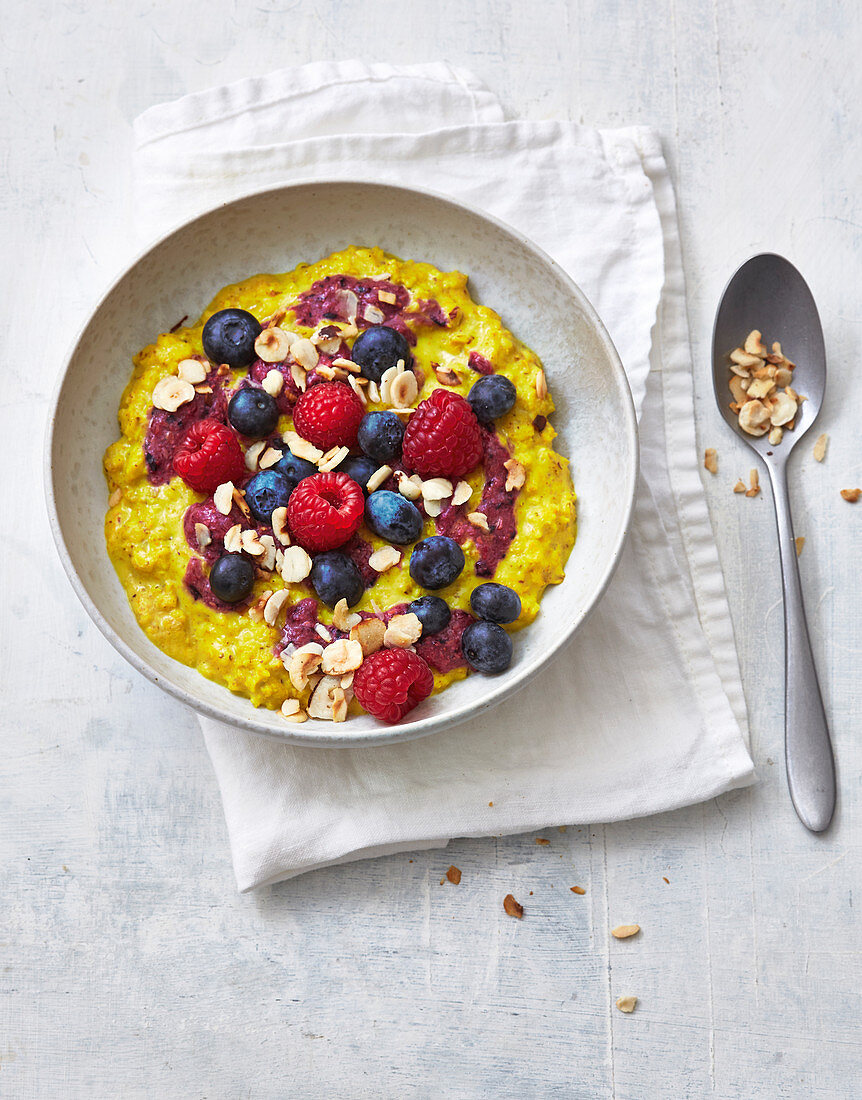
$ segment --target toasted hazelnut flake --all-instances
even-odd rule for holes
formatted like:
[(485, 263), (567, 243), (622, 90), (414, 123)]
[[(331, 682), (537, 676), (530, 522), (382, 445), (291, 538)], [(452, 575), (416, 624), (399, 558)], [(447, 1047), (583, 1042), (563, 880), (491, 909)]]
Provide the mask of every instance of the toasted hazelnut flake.
[(744, 482), (740, 479), (736, 483), (733, 488), (733, 493), (741, 494), (746, 492), (746, 486)]
[(764, 379), (756, 379), (752, 381), (747, 390), (747, 395), (749, 399), (761, 399), (771, 395), (775, 389), (775, 385), (772, 379), (766, 378)]
[(416, 643), (422, 635), (422, 624), (418, 617), (413, 612), (406, 614), (394, 616), (389, 622), (386, 628), (383, 641), (384, 646), (391, 648), (405, 648)]
[(715, 448), (706, 448), (704, 454), (704, 467), (713, 475), (717, 474), (718, 470), (717, 452)]
[(258, 467), (258, 462), (267, 445), (265, 439), (254, 443), (249, 446), (245, 453), (245, 464), (247, 469), (252, 472), (256, 471)]
[(816, 461), (823, 462), (826, 453), (828, 442), (828, 434), (824, 433), (818, 437), (815, 443), (813, 451), (813, 455)]
[(296, 363), (290, 363), (290, 369), (291, 379), (301, 393), (306, 392), (307, 386), (307, 380), (306, 373), (302, 367)]
[(280, 308), (269, 317), (261, 320), (261, 325), (262, 329), (277, 327), (280, 325), (286, 314), (286, 309)]
[(332, 720), (337, 723), (343, 722), (347, 719), (348, 713), (348, 703), (346, 694), (341, 683), (339, 688), (333, 690)]
[(212, 542), (211, 532), (206, 524), (197, 521), (194, 526), (196, 541), (199, 548), (203, 549)]
[(108, 501), (108, 506), (111, 508), (115, 507), (119, 503), (122, 498), (122, 490), (118, 487), (111, 492)]
[(773, 426), (777, 426), (788, 424), (795, 417), (797, 410), (797, 403), (794, 398), (785, 393), (778, 393), (775, 399), (775, 403), (770, 416), (770, 420)]
[(862, 493), (862, 489), (858, 488), (851, 489), (844, 489), (840, 490), (840, 494), (843, 499), (851, 503), (857, 503)]
[(392, 405), (399, 410), (412, 406), (418, 395), (418, 385), (416, 377), (412, 372), (405, 371), (397, 376), (389, 385), (389, 399)]
[(352, 687), (354, 679), (355, 673), (352, 671), (341, 676), (340, 681), (341, 687), (346, 689)]
[(299, 700), (294, 698), (289, 698), (284, 700), (281, 706), (281, 713), (286, 718), (290, 718), (296, 715), (301, 710)]
[(768, 436), (768, 440), (771, 445), (777, 445), (781, 443), (783, 436), (783, 427), (777, 426), (771, 429)]
[(195, 398), (195, 391), (192, 384), (176, 376), (169, 376), (160, 380), (154, 388), (152, 395), (152, 401), (155, 408), (172, 413)]
[(256, 531), (252, 529), (242, 530), (241, 537), (242, 548), (249, 554), (256, 557), (264, 554), (265, 548), (260, 542)]
[(729, 356), (731, 363), (747, 369), (753, 367), (759, 367), (761, 364), (761, 359), (757, 356), (748, 353), (742, 348), (736, 348)]
[(442, 500), (450, 498), (453, 494), (453, 486), (450, 480), (440, 477), (436, 477), (423, 481), (421, 491), (422, 495), (425, 500)]
[(578, 895), (584, 895), (586, 892), (585, 888), (578, 886), (574, 886), (570, 888), (571, 892), (572, 892)]
[(745, 432), (753, 436), (760, 436), (766, 433), (770, 418), (770, 411), (760, 400), (749, 400), (741, 408), (739, 414), (739, 424)]
[(398, 300), (396, 294), (379, 288), (377, 297), (379, 301), (387, 304), (396, 305)]
[(317, 623), (315, 626), (315, 631), (325, 642), (330, 643), (332, 640), (332, 635), (328, 628), (323, 623)]
[(387, 571), (397, 565), (401, 559), (401, 553), (394, 546), (388, 545), (382, 547), (371, 554), (368, 560), (369, 566), (377, 572), (382, 573)]
[(214, 505), (219, 513), (226, 516), (230, 514), (233, 504), (234, 485), (231, 481), (220, 484), (216, 489), (213, 495)]
[(776, 385), (781, 388), (789, 386), (792, 380), (792, 373), (786, 368), (780, 367), (776, 370), (775, 377)]
[(290, 546), (290, 534), (288, 524), (286, 505), (274, 509), (271, 518), (271, 523), (275, 537), (283, 546)]
[(244, 491), (234, 486), (232, 494), (233, 501), (245, 518), (250, 521), (251, 519), (251, 515), (250, 510), (245, 500)]
[(379, 489), (388, 479), (392, 474), (392, 468), (387, 465), (383, 465), (376, 470), (369, 478), (366, 484), (369, 493)]
[(758, 330), (752, 330), (747, 337), (744, 344), (744, 350), (749, 354), (765, 358), (769, 351), (764, 344), (762, 338), (762, 333)]
[(231, 553), (239, 553), (242, 549), (242, 529), (240, 524), (235, 524), (225, 532), (224, 541), (225, 550)]
[(300, 338), (291, 345), (290, 353), (295, 362), (307, 371), (311, 371), (318, 365), (319, 357), (317, 349), (309, 338)]
[(361, 616), (357, 613), (350, 612), (348, 606), (346, 599), (342, 598), (336, 604), (333, 610), (332, 621), (336, 629), (349, 632), (355, 626), (362, 621)]
[(508, 471), (505, 486), (505, 491), (509, 492), (521, 489), (525, 483), (526, 471), (523, 465), (517, 460), (513, 458), (504, 462), (504, 468)]
[(750, 487), (746, 492), (746, 496), (751, 497), (758, 495), (760, 491), (759, 474), (757, 468), (752, 468), (750, 471)]
[(290, 450), (296, 457), (301, 458), (316, 464), (318, 460), (322, 457), (323, 452), (319, 449), (292, 430), (288, 430), (283, 433), (282, 438)]
[(357, 640), (339, 639), (326, 646), (323, 651), (321, 665), (322, 671), (327, 675), (340, 676), (354, 671), (362, 664), (363, 656), (361, 644)]
[(432, 363), (433, 370), (438, 381), (443, 385), (451, 387), (460, 385), (461, 381), (461, 377), (458, 372), (450, 367), (444, 367), (437, 363)]
[(279, 396), (283, 390), (284, 382), (284, 377), (280, 371), (276, 370), (270, 370), (262, 380), (262, 388), (274, 398)]
[(367, 657), (382, 647), (387, 625), (379, 618), (371, 617), (362, 620), (351, 628), (349, 635), (351, 640), (359, 641), (363, 651), (363, 655)]
[(628, 924), (618, 926), (611, 930), (611, 934), (618, 939), (622, 939), (629, 938), (637, 934), (640, 930), (640, 926), (637, 924)]
[(428, 500), (424, 502), (424, 508), (426, 515), (430, 518), (435, 518), (439, 516), (443, 510), (444, 502), (439, 500)]
[(324, 675), (315, 686), (308, 705), (308, 713), (310, 717), (324, 720), (337, 721), (343, 721), (346, 716), (346, 708), (347, 698), (345, 690), (341, 687), (339, 679), (335, 677)]
[(550, 841), (546, 838), (540, 837), (535, 839), (535, 844), (541, 846), (545, 846), (550, 845)]
[(283, 559), (281, 571), (281, 575), (286, 584), (298, 583), (305, 580), (310, 573), (312, 565), (311, 558), (303, 548), (298, 546), (291, 546), (283, 551)]
[(624, 995), (617, 999), (616, 1003), (616, 1007), (621, 1011), (628, 1014), (633, 1012), (639, 999), (633, 995)]
[(507, 915), (520, 919), (524, 916), (524, 909), (522, 905), (518, 903), (512, 894), (507, 894), (503, 901), (503, 908)]
[(539, 400), (543, 400), (547, 398), (548, 394), (548, 390), (546, 378), (544, 370), (540, 368), (536, 376), (535, 385), (537, 396)]
[(372, 304), (366, 304), (364, 311), (364, 317), (371, 325), (381, 325), (385, 320), (385, 314), (377, 307)]
[(278, 618), (283, 608), (289, 597), (289, 593), (288, 589), (284, 588), (272, 594), (267, 601), (264, 610), (264, 619), (268, 625), (275, 626)]
[(263, 554), (258, 564), (260, 568), (271, 573), (275, 566), (276, 552), (275, 541), (271, 535), (265, 534), (260, 536), (258, 541), (263, 548)]
[(461, 883), (462, 873), (458, 867), (451, 865), (446, 872), (446, 877), (450, 883), (457, 885)]
[(336, 372), (331, 366), (323, 364), (319, 364), (315, 370), (318, 375), (326, 380), (335, 380), (336, 376)]
[(310, 338), (312, 342), (319, 350), (329, 355), (333, 355), (337, 353), (341, 344), (341, 335), (336, 328), (334, 331), (328, 331), (335, 326), (326, 326), (322, 330), (313, 334)]
[(396, 365), (385, 370), (382, 375), (379, 384), (379, 396), (380, 401), (386, 404), (392, 404), (390, 391), (392, 382), (404, 371), (403, 360), (399, 360)]
[(355, 376), (351, 375), (348, 378), (348, 383), (353, 391), (359, 398), (363, 405), (367, 405), (367, 398), (364, 390)]
[(320, 459), (318, 463), (318, 467), (321, 472), (328, 472), (334, 470), (349, 454), (349, 448), (345, 446), (342, 446), (333, 448)]
[(397, 481), (399, 493), (409, 500), (418, 500), (422, 495), (421, 485), (417, 485), (401, 471), (397, 471), (395, 476)]
[(199, 384), (204, 382), (207, 376), (207, 368), (201, 361), (191, 358), (180, 361), (177, 367), (177, 374), (180, 379), (194, 385)]
[(254, 347), (259, 358), (266, 363), (280, 363), (286, 360), (293, 344), (299, 341), (296, 335), (274, 326), (262, 330), (256, 339)]
[(368, 394), (369, 400), (373, 403), (381, 403), (381, 395), (379, 385), (373, 380), (369, 380), (368, 387)]
[(317, 643), (309, 643), (299, 648), (292, 654), (286, 667), (292, 684), (297, 691), (304, 691), (307, 685), (310, 675), (319, 668), (322, 659), (323, 647)]
[(484, 513), (476, 511), (467, 514), (466, 517), (471, 524), (487, 532), (490, 530), (487, 517)]
[(269, 446), (260, 457), (259, 464), (261, 470), (267, 469), (275, 465), (283, 456), (283, 451)]
[(799, 557), (801, 553), (804, 546), (806, 540), (805, 536), (799, 536), (795, 538), (796, 555)]

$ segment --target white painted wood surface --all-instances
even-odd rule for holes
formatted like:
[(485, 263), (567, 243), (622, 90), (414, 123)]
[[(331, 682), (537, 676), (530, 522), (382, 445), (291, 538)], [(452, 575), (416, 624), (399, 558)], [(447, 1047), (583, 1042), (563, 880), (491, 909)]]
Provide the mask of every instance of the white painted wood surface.
[[(841, 501), (838, 489), (862, 483), (860, 368), (860, 9), (853, 3), (562, 0), (414, 3), (277, 0), (164, 3), (147, 0), (36, 0), (6, 11), (0, 41), (4, 86), (0, 204), (3, 217), (3, 511), (7, 533), (2, 576), (3, 786), (0, 815), (3, 903), (0, 990), (0, 1094), (4, 1097), (405, 1097), (832, 1098), (854, 1095), (860, 1071), (860, 741), (862, 614), (858, 576), (862, 509)], [(720, 474), (707, 483), (739, 641), (760, 784), (717, 801), (650, 820), (534, 837), (454, 842), (448, 850), (330, 869), (245, 897), (235, 895), (217, 790), (192, 716), (144, 682), (116, 656), (78, 607), (50, 547), (41, 500), (40, 421), (59, 355), (122, 255), (116, 226), (128, 213), (130, 120), (145, 107), (212, 84), (296, 62), (351, 56), (405, 62), (442, 58), (473, 68), (524, 117), (567, 117), (599, 125), (652, 124), (663, 134), (678, 190), (702, 443), (719, 449)], [(834, 829), (814, 838), (796, 822), (786, 793), (782, 763), (782, 653), (779, 575), (768, 495), (750, 501), (729, 491), (752, 464), (712, 409), (707, 348), (713, 312), (726, 277), (749, 254), (767, 248), (787, 254), (805, 272), (821, 309), (832, 372), (821, 426), (832, 437), (826, 462), (814, 464), (807, 444), (793, 464), (793, 491), (810, 623), (839, 761), (841, 796)], [(511, 890), (528, 909), (521, 923), (504, 916), (500, 899)], [(608, 929), (625, 920), (643, 925), (638, 938), (617, 943)], [(437, 885), (451, 861), (464, 871), (461, 886)], [(631, 1017), (612, 1006), (627, 991), (641, 998)]]

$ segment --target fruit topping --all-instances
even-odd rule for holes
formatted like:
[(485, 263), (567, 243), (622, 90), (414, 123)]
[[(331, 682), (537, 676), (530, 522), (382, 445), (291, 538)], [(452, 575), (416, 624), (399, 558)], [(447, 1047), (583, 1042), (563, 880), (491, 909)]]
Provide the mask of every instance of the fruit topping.
[(245, 474), (245, 465), (239, 441), (229, 428), (215, 420), (201, 420), (192, 425), (174, 454), (173, 461), (174, 470), (190, 488), (203, 493), (212, 493), (222, 483), (241, 479)]
[(365, 501), (362, 490), (352, 478), (341, 472), (316, 473), (302, 480), (290, 495), (288, 506), (288, 518), (290, 529), (296, 541), (310, 551), (330, 550), (345, 543), (356, 531), (362, 518)]
[(433, 674), (425, 661), (416, 654), (404, 649), (382, 649), (367, 657), (354, 676), (353, 687), (356, 697), (363, 707), (376, 718), (391, 723), (399, 721), (420, 702), (429, 696), (433, 688)]
[(293, 419), (296, 433), (325, 452), (336, 446), (356, 446), (358, 429), (365, 411), (361, 400), (349, 386), (341, 382), (324, 382), (313, 386), (300, 396), (294, 408)]
[(364, 453), (379, 465), (392, 463), (400, 457), (404, 432), (404, 425), (399, 417), (393, 412), (381, 411), (367, 413), (360, 423), (358, 433), (358, 444)]
[(339, 472), (345, 473), (359, 484), (366, 496), (368, 495), (367, 483), (378, 468), (378, 464), (364, 456), (349, 456), (339, 465)]
[(254, 566), (250, 560), (238, 553), (225, 553), (213, 564), (209, 578), (210, 586), (214, 595), (225, 603), (234, 604), (245, 599), (252, 591), (255, 575)]
[(237, 432), (249, 438), (260, 439), (270, 435), (278, 424), (279, 412), (275, 398), (263, 389), (245, 387), (234, 394), (228, 405), (228, 417), (231, 424)]
[(255, 342), (261, 331), (261, 326), (255, 317), (247, 311), (235, 307), (216, 312), (207, 320), (202, 332), (202, 340), (204, 352), (213, 363), (220, 364), (224, 363), (235, 369), (247, 367), (256, 359)]
[(385, 371), (396, 366), (400, 360), (407, 368), (411, 361), (410, 347), (405, 337), (394, 329), (384, 325), (377, 325), (367, 329), (356, 338), (351, 354), (354, 362), (360, 366), (363, 376), (379, 384)]
[(482, 423), (489, 424), (508, 413), (514, 406), (516, 399), (516, 388), (508, 378), (496, 374), (483, 377), (472, 386), (467, 398), (477, 417)]
[(402, 545), (414, 542), (420, 537), (423, 523), (422, 515), (414, 505), (399, 493), (386, 490), (378, 490), (370, 494), (365, 504), (365, 523), (376, 534), (390, 542)]
[(415, 614), (422, 625), (422, 638), (436, 634), (448, 627), (451, 617), (451, 611), (445, 600), (436, 596), (429, 595), (418, 598), (408, 605), (408, 612)]
[(487, 621), (478, 621), (467, 627), (462, 636), (461, 645), (463, 655), (470, 666), (478, 671), (492, 674), (501, 672), (508, 668), (511, 662), (513, 649), (511, 638), (501, 626), (496, 623)]
[(516, 592), (507, 586), (494, 582), (488, 582), (479, 585), (471, 594), (470, 602), (473, 612), (481, 619), (497, 623), (510, 623), (515, 621), (521, 613), (521, 601)]
[(402, 452), (405, 464), (424, 478), (437, 477), (462, 477), (471, 471), (483, 458), (483, 445), (480, 427), (474, 411), (468, 401), (459, 395), (442, 389), (435, 389), (429, 398), (421, 402), (409, 420), (404, 433)]
[(273, 468), (264, 470), (254, 476), (245, 488), (245, 500), (254, 518), (260, 523), (269, 525), (272, 521), (272, 515), (275, 510), (287, 505), (294, 487), (290, 480)]
[(447, 536), (433, 535), (416, 544), (411, 555), (409, 570), (412, 579), (423, 588), (435, 590), (443, 588), (454, 582), (464, 568), (465, 560), (463, 551), (457, 542)]
[(314, 559), (311, 570), (311, 582), (318, 597), (329, 606), (334, 608), (343, 598), (349, 607), (354, 605), (363, 597), (364, 585), (358, 568), (351, 558), (337, 551), (330, 551), (317, 555)]
[(298, 483), (306, 478), (312, 476), (318, 472), (316, 465), (304, 459), (298, 457), (289, 451), (272, 467), (275, 471), (285, 477), (291, 484), (291, 489), (295, 488)]

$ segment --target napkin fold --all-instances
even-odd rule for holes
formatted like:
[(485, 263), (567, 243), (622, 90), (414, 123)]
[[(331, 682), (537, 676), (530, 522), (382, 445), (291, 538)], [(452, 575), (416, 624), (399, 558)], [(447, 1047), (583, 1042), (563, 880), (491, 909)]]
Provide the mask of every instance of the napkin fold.
[(659, 140), (647, 127), (601, 131), (567, 122), (507, 120), (499, 100), (471, 74), (442, 64), (397, 67), (350, 62), (305, 66), (199, 93), (147, 110), (134, 124), (137, 230), (146, 238), (217, 204), (263, 187), (315, 178), (351, 178), (427, 186), (485, 208), (540, 244), (566, 269), (597, 307), (622, 358), (639, 415), (642, 466), (631, 534), (609, 591), (570, 647), (516, 696), (476, 719), (419, 741), (368, 748), (310, 749), (282, 745), (204, 718), (200, 720), (222, 793), (238, 887), (243, 891), (339, 862), (444, 845), (455, 836), (502, 835), (558, 824), (591, 823), (657, 813), (709, 798), (752, 781), (745, 707), (725, 592), (699, 472), (683, 279), (674, 198)]

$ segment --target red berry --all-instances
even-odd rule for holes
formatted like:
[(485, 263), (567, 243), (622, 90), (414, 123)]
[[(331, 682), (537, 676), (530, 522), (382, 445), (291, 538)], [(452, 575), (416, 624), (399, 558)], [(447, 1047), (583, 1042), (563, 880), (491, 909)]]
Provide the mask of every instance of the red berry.
[(292, 492), (287, 506), (289, 527), (295, 539), (307, 550), (318, 551), (333, 549), (345, 543), (357, 530), (364, 512), (364, 495), (360, 486), (347, 474), (336, 472), (315, 474), (303, 479)]
[(463, 397), (443, 389), (435, 389), (429, 398), (421, 402), (407, 423), (403, 439), (402, 454), (405, 464), (422, 477), (461, 477), (467, 474), (483, 459), (483, 444), (480, 426), (471, 406)]
[(190, 488), (203, 493), (212, 493), (223, 482), (241, 480), (246, 474), (243, 452), (236, 436), (230, 428), (215, 420), (204, 419), (192, 425), (174, 455), (173, 462), (174, 470)]
[(337, 446), (356, 446), (359, 425), (364, 415), (365, 409), (360, 399), (349, 386), (339, 382), (324, 382), (313, 386), (300, 396), (293, 410), (293, 421), (296, 432), (315, 446), (325, 451)]
[(355, 674), (353, 684), (356, 697), (364, 708), (375, 717), (390, 723), (397, 722), (420, 702), (430, 695), (434, 685), (433, 674), (425, 661), (415, 653), (401, 648), (379, 650), (367, 657)]

